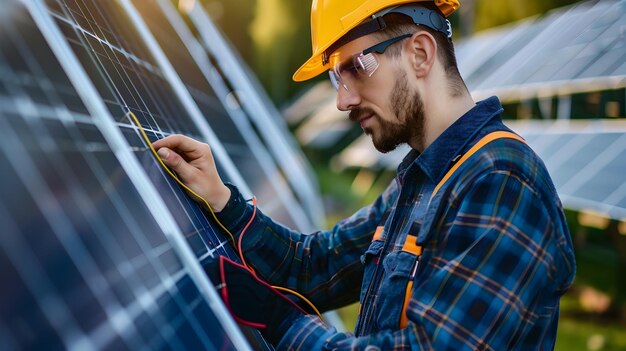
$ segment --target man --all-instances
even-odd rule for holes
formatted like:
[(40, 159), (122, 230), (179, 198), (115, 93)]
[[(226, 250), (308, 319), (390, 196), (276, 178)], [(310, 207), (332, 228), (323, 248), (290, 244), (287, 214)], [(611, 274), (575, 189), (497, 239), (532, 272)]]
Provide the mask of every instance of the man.
[[(398, 168), (397, 177), (374, 203), (335, 225), (331, 230), (304, 235), (283, 227), (257, 212), (242, 240), (243, 255), (258, 276), (269, 282), (297, 290), (325, 311), (359, 300), (361, 305), (355, 334), (339, 333), (315, 316), (306, 314), (256, 279), (244, 268), (220, 259), (220, 274), (212, 267), (208, 271), (237, 320), (259, 326), (266, 337), (280, 349), (323, 350), (363, 349), (468, 350), (525, 350), (554, 348), (561, 295), (567, 291), (574, 277), (575, 263), (570, 236), (556, 191), (542, 161), (521, 139), (509, 131), (500, 120), (501, 106), (496, 97), (475, 104), (457, 70), (447, 16), (459, 6), (458, 0), (416, 1), (382, 0), (313, 0), (312, 12), (313, 55), (294, 75), (295, 81), (309, 79), (327, 70), (337, 90), (337, 108), (350, 112), (350, 120), (358, 122), (380, 152), (386, 152), (405, 142), (413, 149)], [(220, 219), (236, 236), (252, 217), (253, 207), (246, 203), (233, 185), (224, 185), (217, 174), (208, 146), (182, 136), (170, 136), (154, 144), (162, 158), (189, 186), (208, 200)]]

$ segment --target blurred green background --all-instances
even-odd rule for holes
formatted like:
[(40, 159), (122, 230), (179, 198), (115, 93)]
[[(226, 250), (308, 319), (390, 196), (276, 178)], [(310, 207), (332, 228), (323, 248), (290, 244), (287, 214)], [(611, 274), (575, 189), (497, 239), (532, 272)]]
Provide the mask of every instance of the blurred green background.
[[(577, 252), (578, 271), (574, 287), (563, 297), (560, 323), (556, 350), (626, 350), (626, 227), (624, 223), (591, 214), (568, 212), (567, 216)], [(308, 57), (311, 51), (309, 28), (310, 5), (308, 1), (278, 0), (232, 0), (226, 1), (206, 0), (202, 3), (255, 73), (273, 101), (280, 108), (285, 108), (314, 84), (316, 80), (297, 84), (291, 81), (291, 75)], [(334, 172), (329, 166), (329, 154), (312, 150), (305, 150), (316, 172), (325, 201), (328, 227), (374, 199), (393, 177), (392, 172), (373, 173), (368, 176), (375, 178), (373, 187), (364, 194), (353, 187), (354, 180), (360, 170), (349, 170)], [(532, 16), (540, 15), (549, 10), (577, 2), (564, 0), (493, 1), (482, 0), (461, 0), (461, 10), (451, 17), (456, 40), (469, 36), (478, 31)], [(339, 311), (349, 331), (353, 328), (357, 306), (350, 306)]]

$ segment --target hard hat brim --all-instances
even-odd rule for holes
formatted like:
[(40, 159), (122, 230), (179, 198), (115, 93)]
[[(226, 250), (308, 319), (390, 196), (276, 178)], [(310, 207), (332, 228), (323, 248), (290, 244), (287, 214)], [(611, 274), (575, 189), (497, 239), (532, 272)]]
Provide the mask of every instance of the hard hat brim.
[(324, 72), (328, 70), (327, 66), (322, 64), (322, 54), (318, 54), (310, 58), (296, 71), (292, 77), (293, 81), (300, 82), (313, 78)]

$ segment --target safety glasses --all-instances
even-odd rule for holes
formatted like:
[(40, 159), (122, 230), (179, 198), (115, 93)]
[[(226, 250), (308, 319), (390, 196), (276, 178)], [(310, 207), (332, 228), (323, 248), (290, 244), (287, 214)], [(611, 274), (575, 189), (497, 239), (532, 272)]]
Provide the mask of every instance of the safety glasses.
[(332, 64), (332, 56), (331, 63), (333, 67), (329, 72), (330, 79), (333, 86), (337, 91), (341, 85), (347, 91), (349, 91), (348, 86), (356, 84), (362, 79), (371, 77), (379, 67), (379, 63), (373, 53), (381, 54), (391, 45), (404, 39), (412, 36), (412, 34), (405, 34), (400, 36), (389, 39), (372, 46), (342, 61)]

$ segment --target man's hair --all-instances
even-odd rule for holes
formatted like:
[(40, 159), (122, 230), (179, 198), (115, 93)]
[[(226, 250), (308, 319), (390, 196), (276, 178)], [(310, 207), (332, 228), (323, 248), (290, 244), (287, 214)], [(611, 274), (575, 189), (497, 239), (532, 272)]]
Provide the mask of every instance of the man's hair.
[[(405, 15), (396, 13), (392, 13), (384, 16), (386, 28), (378, 33), (382, 39), (387, 39), (405, 34), (411, 34), (415, 33), (419, 30), (423, 30), (431, 34), (435, 39), (437, 44), (438, 50), (437, 54), (443, 65), (452, 90), (453, 95), (457, 96), (462, 94), (467, 88), (459, 72), (454, 47), (452, 40), (443, 33), (432, 29), (423, 25), (418, 25), (414, 24), (411, 18)], [(401, 45), (391, 45), (384, 53), (391, 57), (396, 57), (400, 55), (402, 49)], [(439, 13), (443, 16), (436, 6), (425, 3), (423, 6)]]

